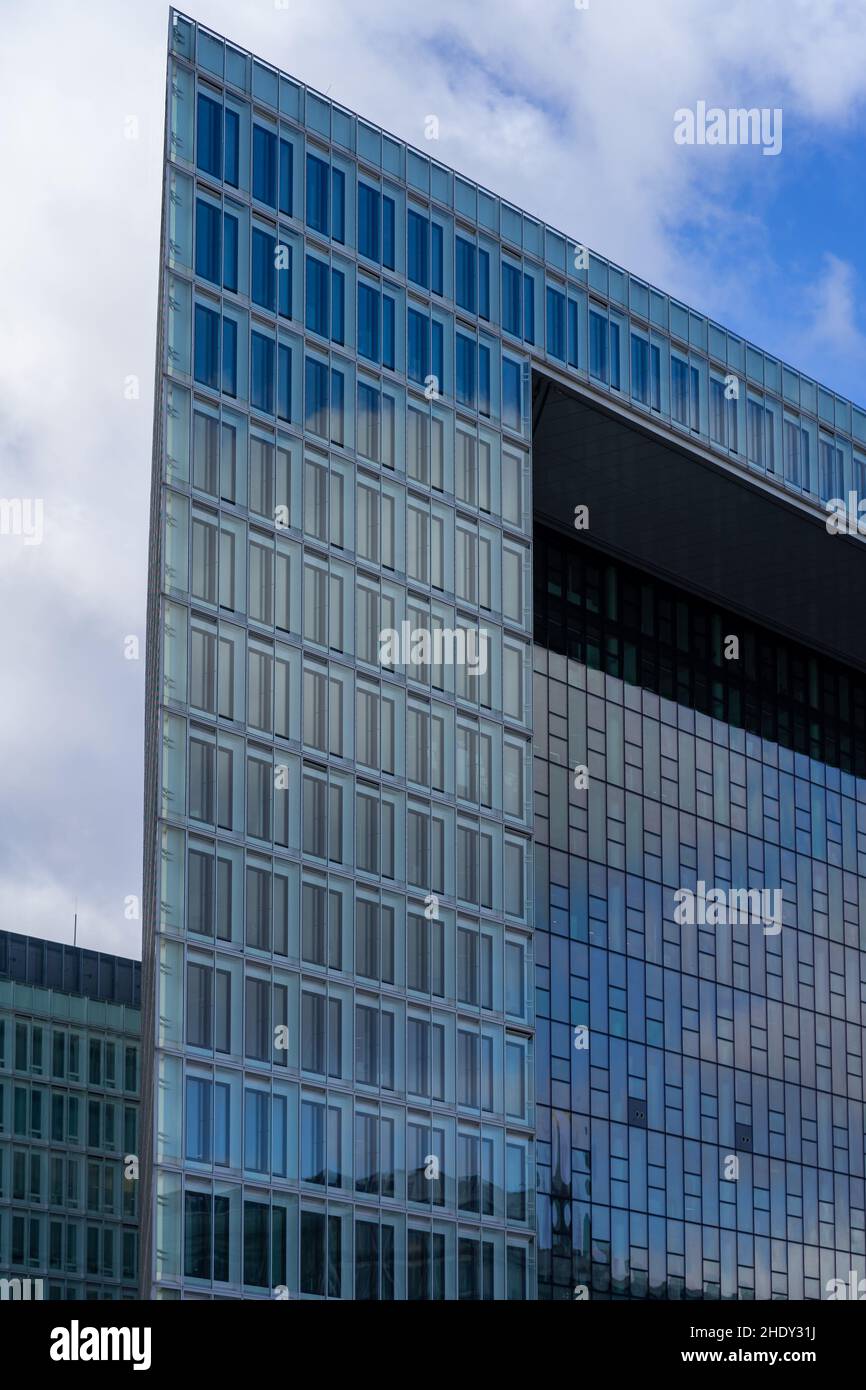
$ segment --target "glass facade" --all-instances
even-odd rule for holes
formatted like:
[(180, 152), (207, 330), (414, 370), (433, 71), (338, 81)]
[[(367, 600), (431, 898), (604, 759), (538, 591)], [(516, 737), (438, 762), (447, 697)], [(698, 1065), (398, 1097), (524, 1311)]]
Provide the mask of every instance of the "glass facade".
[(140, 964), (129, 960), (0, 931), (0, 1279), (9, 1280), (2, 1297), (60, 1300), (136, 1299), (138, 1293), (139, 1171), (137, 1166), (140, 1069)]
[(156, 1199), (143, 1238), (145, 1291), (168, 1297), (288, 1296), (369, 1299), (525, 1299), (534, 1295), (534, 1119), (530, 846), (531, 528), (527, 366), (492, 326), (494, 243), (482, 233), (455, 238), (455, 217), (412, 193), (403, 147), (329, 107), (250, 59), (177, 18), (171, 33), (149, 647), (152, 707), (148, 736), (145, 991), (154, 1062), (144, 1087), (154, 1119), (146, 1160)]
[[(774, 652), (762, 697), (776, 718), (772, 737), (760, 737), (760, 711), (740, 681), (739, 720), (713, 648), (713, 609), (578, 545), (543, 532), (537, 539), (537, 613), (549, 645), (535, 647), (534, 709), (539, 1297), (644, 1298), (821, 1299), (834, 1279), (866, 1274), (863, 1079), (866, 982), (866, 780), (839, 768), (853, 753), (836, 719), (842, 671), (814, 659), (811, 687), (828, 695), (800, 720), (797, 695), (808, 711), (810, 682), (796, 664), (805, 657), (765, 632), (750, 631), (756, 653)], [(676, 893), (700, 885), (780, 892), (778, 919), (678, 918)], [(796, 706), (782, 728), (787, 696)], [(855, 739), (864, 735), (860, 705)]]
[[(747, 1296), (769, 1277), (764, 1241), (799, 1241), (815, 1145), (841, 1132), (846, 1083), (833, 1072), (832, 1123), (824, 1129), (830, 1022), (839, 1023), (833, 931), (792, 964), (786, 955), (808, 939), (806, 892), (826, 911), (835, 869), (834, 812), (863, 754), (863, 686), (825, 663), (817, 698), (807, 653), (785, 646), (792, 686), (765, 691), (768, 639), (751, 633), (755, 657), (739, 684), (714, 671), (716, 613), (696, 609), (687, 636), (661, 619), (652, 645), (626, 601), (600, 625), (546, 587), (565, 543), (535, 537), (537, 621), (533, 629), (533, 374), (569, 383), (642, 426), (822, 518), (821, 500), (866, 480), (866, 414), (531, 217), (173, 11), (170, 18), (151, 537), (145, 814), (144, 1077), (142, 1295), (163, 1298), (489, 1299), (660, 1292)], [(769, 935), (750, 982), (748, 946), (668, 941), (668, 896), (693, 878), (736, 885), (742, 868), (785, 893), (785, 946)], [(732, 1144), (749, 1129), (756, 1146), (737, 1200), (749, 1207), (731, 1285), (729, 1193), (712, 1184), (707, 1146)], [(805, 1097), (784, 1222), (778, 1211), (781, 1112), (775, 1071), (760, 1070), (767, 1046)], [(834, 1200), (862, 1215), (862, 1143), (858, 1170), (819, 1153), (821, 1249)], [(600, 822), (569, 796), (568, 759), (585, 744)], [(664, 969), (676, 973), (682, 1034), (659, 1012)], [(593, 965), (592, 1066), (571, 1042), (587, 1007)], [(787, 1286), (814, 1286), (810, 1225)], [(799, 1027), (812, 1028), (813, 1063), (788, 1055)], [(823, 876), (798, 837), (812, 834), (825, 852)], [(753, 1031), (754, 1075), (743, 1055), (743, 1008)], [(816, 745), (840, 773), (813, 774)], [(665, 1165), (673, 1173), (667, 1208), (657, 1191)], [(635, 816), (648, 816), (637, 862)]]

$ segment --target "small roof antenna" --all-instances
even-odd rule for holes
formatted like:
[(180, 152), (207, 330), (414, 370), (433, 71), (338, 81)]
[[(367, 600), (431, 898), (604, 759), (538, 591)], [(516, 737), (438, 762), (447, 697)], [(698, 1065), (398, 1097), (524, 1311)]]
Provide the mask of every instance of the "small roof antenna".
[(75, 899), (74, 910), (73, 944), (74, 948), (77, 944), (77, 895)]

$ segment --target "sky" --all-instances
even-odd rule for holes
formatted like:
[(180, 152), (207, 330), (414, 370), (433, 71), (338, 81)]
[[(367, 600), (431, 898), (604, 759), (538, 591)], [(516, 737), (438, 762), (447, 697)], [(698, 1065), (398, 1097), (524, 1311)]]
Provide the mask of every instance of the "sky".
[[(189, 15), (437, 158), (861, 404), (866, 402), (866, 270), (864, 144), (866, 129), (866, 5), (857, 0), (615, 0), (363, 0), (199, 0)], [(168, 6), (160, 0), (4, 0), (0, 80), (0, 148), (6, 196), (0, 227), (0, 498), (42, 501), (42, 536), (0, 533), (0, 927), (70, 942), (77, 908), (79, 945), (140, 956), (145, 628), (148, 519)], [(674, 112), (706, 106), (781, 109), (782, 149), (767, 157), (758, 146), (676, 143)], [(430, 115), (438, 120), (438, 140), (427, 140)]]

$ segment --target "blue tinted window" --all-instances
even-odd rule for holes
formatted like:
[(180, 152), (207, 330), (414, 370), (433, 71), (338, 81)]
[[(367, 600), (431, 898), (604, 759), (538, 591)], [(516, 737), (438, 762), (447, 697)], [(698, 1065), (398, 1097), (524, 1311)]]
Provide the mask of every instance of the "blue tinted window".
[[(654, 410), (661, 411), (661, 386), (660, 353), (659, 347), (653, 344), (651, 348), (651, 405)], [(734, 402), (733, 417), (736, 421), (736, 403)]]
[(621, 386), (620, 373), (620, 331), (618, 323), (610, 322), (610, 383), (612, 388), (619, 390)]
[(487, 416), (491, 416), (491, 381), (490, 348), (483, 344), (479, 344), (478, 351), (478, 407), (481, 414)]
[(279, 147), (279, 208), (281, 212), (289, 216), (293, 216), (293, 161), (294, 151), (291, 142), (280, 138)]
[(477, 253), (478, 257), (478, 313), (484, 320), (490, 320), (490, 256), (486, 250), (479, 248)]
[(203, 1079), (188, 1076), (186, 1086), (187, 1110), (186, 1139), (186, 1157), (191, 1160), (201, 1162), (210, 1162), (211, 1156), (211, 1083)]
[(525, 273), (523, 278), (524, 282), (524, 339), (531, 344), (535, 344), (535, 286), (533, 277)]
[(358, 290), (358, 354), (378, 362), (379, 358), (379, 310), (380, 299), (378, 291), (363, 283), (359, 283)]
[(328, 369), (326, 365), (307, 356), (305, 364), (305, 427), (314, 433), (326, 437), (328, 429)]
[(197, 165), (199, 169), (214, 176), (218, 179), (222, 178), (221, 144), (222, 105), (199, 92), (197, 104)]
[(422, 384), (429, 373), (429, 356), (428, 341), (429, 331), (427, 317), (410, 308), (407, 315), (408, 327), (408, 356), (407, 373), (410, 378)]
[(565, 313), (565, 298), (560, 292), (548, 287), (547, 292), (547, 352), (561, 360), (565, 361), (565, 340), (566, 336)]
[(291, 348), (285, 344), (278, 344), (278, 390), (277, 413), (280, 418), (289, 421), (291, 417)]
[(589, 316), (590, 338), (590, 371), (591, 375), (605, 382), (607, 381), (607, 320), (591, 309)]
[(223, 393), (233, 396), (237, 396), (237, 324), (231, 319), (223, 316), (222, 386)]
[(379, 240), (380, 196), (378, 192), (367, 185), (359, 182), (358, 187), (358, 247), (359, 253), (375, 261), (379, 261)]
[(324, 263), (309, 255), (306, 258), (306, 315), (305, 320), (307, 329), (327, 337), (329, 326), (329, 304), (328, 295), (329, 267)]
[(444, 393), (444, 332), (443, 325), (434, 319), (431, 324), (431, 370), (436, 379), (440, 393)]
[(455, 257), (456, 273), (455, 300), (457, 305), (474, 314), (476, 310), (476, 249), (473, 245), (458, 235), (455, 240)]
[(332, 225), (331, 234), (333, 239), (342, 244), (345, 240), (345, 175), (341, 170), (333, 169), (332, 174)]
[(649, 346), (646, 341), (632, 332), (631, 339), (631, 393), (635, 399), (645, 404), (649, 404)]
[(327, 236), (329, 232), (329, 197), (328, 190), (329, 174), (328, 165), (315, 156), (308, 154), (306, 163), (307, 177), (306, 202), (306, 219), (309, 226)]
[(225, 288), (235, 292), (238, 290), (238, 218), (226, 212), (224, 216), (223, 261), (223, 283)]
[(516, 268), (503, 261), (502, 268), (502, 326), (504, 330), (515, 336), (520, 336), (520, 273)]
[(395, 301), (390, 295), (382, 294), (382, 357), (383, 365), (393, 370), (396, 366), (395, 355), (395, 336), (396, 332), (395, 315)]
[(330, 424), (330, 441), (343, 445), (344, 441), (344, 416), (345, 382), (343, 373), (335, 368), (331, 368), (331, 401)]
[(687, 365), (680, 359), (672, 354), (671, 359), (671, 415), (675, 421), (683, 425), (688, 424), (688, 386)]
[(216, 312), (199, 304), (195, 305), (194, 376), (195, 380), (216, 390), (219, 386), (218, 372), (219, 352), (219, 318)]
[(820, 470), (822, 498), (826, 501), (836, 498), (841, 498), (844, 492), (843, 461), (842, 451), (835, 444), (821, 439), (820, 444)]
[(252, 187), (253, 197), (272, 207), (276, 207), (276, 156), (277, 142), (275, 134), (254, 123), (253, 130), (253, 170)]
[(456, 336), (456, 397), (459, 403), (475, 407), (475, 365), (476, 345), (474, 341), (459, 333)]
[(503, 423), (513, 429), (520, 430), (522, 419), (521, 388), (521, 371), (520, 364), (507, 358), (503, 358), (503, 388), (502, 415)]
[(198, 198), (196, 205), (195, 270), (197, 275), (216, 284), (220, 284), (220, 210)]
[(225, 182), (235, 187), (239, 186), (239, 118), (236, 112), (226, 108), (225, 113)]
[(274, 341), (254, 331), (251, 335), (251, 403), (253, 407), (272, 415), (274, 408)]
[(394, 200), (386, 195), (382, 197), (382, 261), (385, 266), (391, 269), (395, 269), (395, 255), (396, 229), (395, 204)]
[(342, 271), (333, 269), (331, 273), (331, 338), (339, 344), (344, 344), (345, 340), (345, 277)]
[(251, 298), (253, 302), (272, 311), (275, 310), (276, 297), (275, 244), (273, 236), (254, 226), (252, 233), (252, 261)]
[(279, 259), (277, 270), (278, 308), (280, 315), (289, 318), (292, 313), (292, 256), (291, 247), (282, 242), (278, 251)]
[(568, 363), (576, 368), (579, 366), (579, 340), (578, 317), (578, 306), (576, 301), (569, 297), (567, 308), (568, 334)]
[(444, 264), (443, 241), (443, 228), (434, 221), (431, 225), (431, 290), (440, 296), (444, 294)]
[(407, 273), (409, 279), (425, 288), (429, 287), (429, 221), (410, 209), (408, 216)]

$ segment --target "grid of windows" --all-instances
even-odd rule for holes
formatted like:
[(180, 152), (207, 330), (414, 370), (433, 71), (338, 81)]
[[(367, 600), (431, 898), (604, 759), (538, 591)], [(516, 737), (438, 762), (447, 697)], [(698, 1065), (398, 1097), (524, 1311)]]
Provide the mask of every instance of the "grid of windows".
[[(789, 749), (859, 776), (866, 776), (866, 682), (858, 673), (680, 591), (544, 528), (537, 534), (535, 546), (535, 637), (540, 643), (579, 662)], [(728, 636), (738, 636), (738, 660), (725, 659)]]
[[(203, 39), (197, 72), (185, 62), (174, 29), (173, 91), (193, 90), (197, 122), (184, 134), (185, 112), (170, 103), (161, 439), (157, 450), (161, 743), (148, 853), (156, 932), (144, 947), (154, 978), (156, 1056), (150, 1081), (161, 1115), (153, 1162), (156, 1199), (144, 1237), (147, 1292), (267, 1295), (280, 1284), (303, 1296), (358, 1298), (528, 1298), (534, 1295), (533, 1001), (530, 923), (530, 487), (523, 363), (483, 327), (494, 317), (493, 247), (455, 231), (397, 179), (381, 179), (291, 120), (269, 121), (208, 69)], [(411, 634), (398, 660), (383, 653), (382, 633)], [(229, 180), (222, 146), (228, 113), (237, 118)], [(455, 328), (454, 304), (480, 325)], [(535, 300), (525, 290), (527, 324), (535, 325)], [(412, 646), (411, 633), (428, 634), (429, 652)]]
[[(637, 630), (637, 682), (622, 679), (616, 644), (626, 636), (612, 625), (591, 661), (578, 641), (559, 644), (560, 615), (551, 622), (552, 648), (535, 647), (534, 740), (537, 1023), (539, 1298), (570, 1298), (583, 1285), (591, 1298), (824, 1298), (828, 1279), (866, 1272), (866, 1201), (863, 1174), (864, 956), (860, 905), (866, 885), (866, 782), (701, 711), (672, 681), (667, 697), (639, 684), (641, 672), (657, 669), (657, 632)], [(676, 916), (676, 891), (701, 884), (780, 891), (779, 931), (740, 919), (727, 925), (681, 925)], [(625, 604), (631, 577), (577, 554), (561, 604), (615, 617), (614, 596)], [(667, 598), (647, 582), (645, 613), (660, 616)], [(694, 629), (682, 627), (681, 661), (691, 663)], [(692, 622), (701, 610), (679, 594)]]
[[(42, 1280), (42, 1296), (48, 1299), (135, 1299), (138, 1291), (139, 1207), (139, 1092), (140, 1084), (139, 1011), (131, 1007), (49, 989), (36, 991), (21, 980), (23, 961), (15, 960), (7, 978), (0, 978), (0, 1267), (9, 1279)], [(127, 982), (108, 979), (107, 965), (138, 975), (135, 963), (87, 952), (102, 965), (102, 990), (123, 993)], [(68, 973), (76, 956), (81, 971), (83, 952), (61, 947)], [(40, 976), (45, 971), (36, 951), (27, 974)], [(24, 938), (7, 936), (6, 945), (31, 944)], [(53, 943), (31, 943), (44, 953)]]

